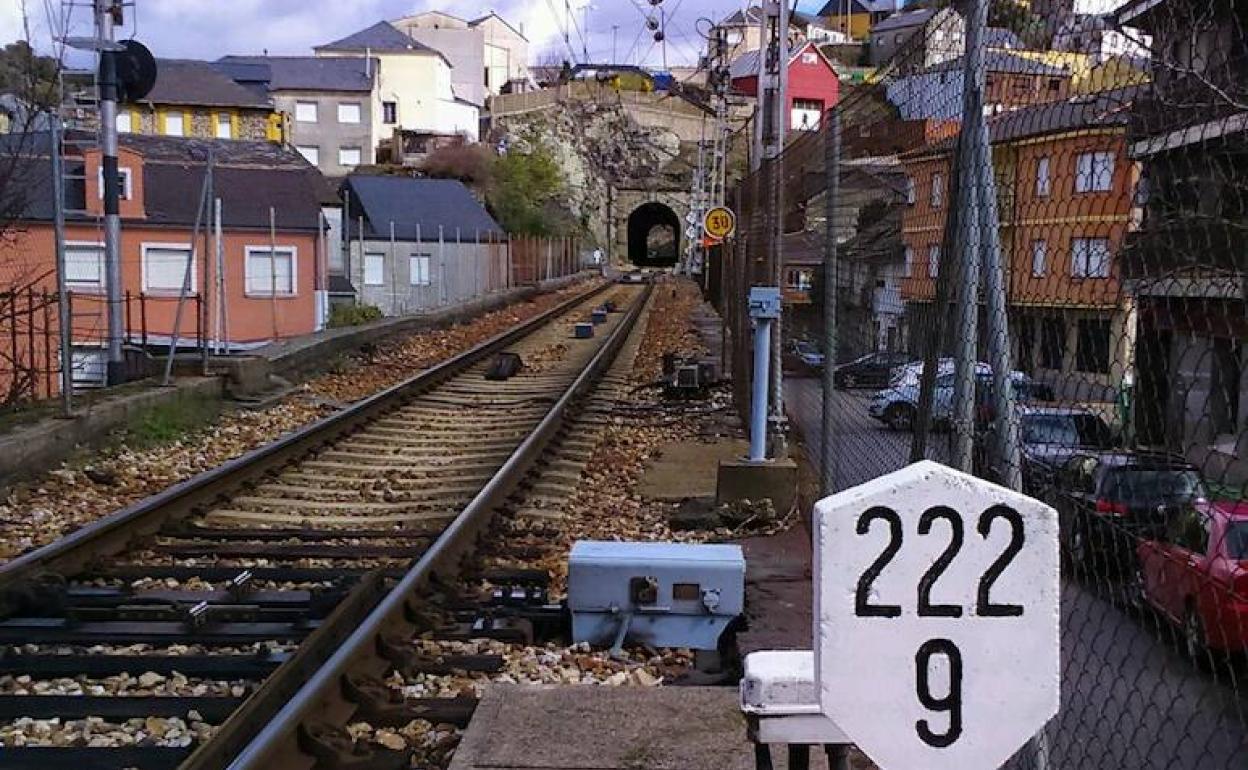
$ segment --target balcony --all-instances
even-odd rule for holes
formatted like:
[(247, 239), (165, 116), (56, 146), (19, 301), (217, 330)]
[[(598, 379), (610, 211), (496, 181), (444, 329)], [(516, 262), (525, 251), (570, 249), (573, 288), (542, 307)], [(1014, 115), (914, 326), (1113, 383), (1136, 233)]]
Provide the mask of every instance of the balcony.
[(1243, 279), (1248, 275), (1248, 220), (1236, 222), (1210, 220), (1198, 221), (1174, 221), (1148, 226), (1143, 230), (1129, 235), (1121, 256), (1123, 276), (1136, 293), (1153, 295), (1214, 297), (1241, 292)]
[[(1137, 98), (1133, 108), (1129, 131), (1129, 139), (1132, 143), (1139, 142), (1183, 129), (1200, 126), (1215, 126), (1244, 112), (1243, 105), (1248, 104), (1248, 54), (1240, 53), (1232, 59), (1213, 66), (1201, 73), (1167, 73), (1162, 67), (1157, 73), (1157, 80), (1151, 89)], [(1198, 135), (1194, 139), (1212, 138)]]

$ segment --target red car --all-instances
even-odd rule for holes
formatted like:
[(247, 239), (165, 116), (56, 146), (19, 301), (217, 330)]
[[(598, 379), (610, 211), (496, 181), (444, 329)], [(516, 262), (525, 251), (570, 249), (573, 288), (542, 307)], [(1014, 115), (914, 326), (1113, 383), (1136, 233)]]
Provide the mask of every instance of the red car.
[(1159, 538), (1142, 540), (1138, 546), (1140, 592), (1143, 600), (1182, 628), (1185, 651), (1195, 660), (1206, 649), (1229, 652), (1248, 651), (1248, 502), (1208, 502), (1200, 501), (1169, 517)]

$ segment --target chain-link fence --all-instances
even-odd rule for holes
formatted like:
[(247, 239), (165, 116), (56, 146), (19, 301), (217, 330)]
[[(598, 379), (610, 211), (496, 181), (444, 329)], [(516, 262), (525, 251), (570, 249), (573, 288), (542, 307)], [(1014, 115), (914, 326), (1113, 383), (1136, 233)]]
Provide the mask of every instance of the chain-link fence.
[(762, 162), (728, 197), (740, 214), (740, 235), (724, 249), (719, 301), (730, 331), (737, 402), (748, 410), (752, 332), (744, 301), (749, 288), (782, 278), (785, 385), (777, 396), (813, 465), (820, 467), (823, 381), (833, 385), (828, 491), (841, 490), (928, 457), (1022, 489), (1058, 509), (1062, 558), (1062, 706), (1040, 740), (1014, 760), (1022, 768), (1244, 768), (1248, 754), (1248, 460), (1248, 5), (1232, 0), (1131, 0), (1107, 16), (1080, 16), (1058, 3), (1045, 17), (1028, 15), (1024, 4), (990, 3), (988, 29), (969, 28), (963, 3), (928, 3), (874, 30), (862, 58), (878, 58), (862, 86), (849, 88), (816, 131), (792, 132), (779, 159)]

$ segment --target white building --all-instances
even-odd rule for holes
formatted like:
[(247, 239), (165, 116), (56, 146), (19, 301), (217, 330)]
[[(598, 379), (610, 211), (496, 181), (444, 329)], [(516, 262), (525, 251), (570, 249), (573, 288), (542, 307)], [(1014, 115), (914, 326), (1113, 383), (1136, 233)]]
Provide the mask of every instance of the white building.
[(457, 96), (478, 105), (483, 105), (487, 96), (499, 94), (508, 83), (528, 82), (528, 41), (522, 33), (496, 14), (492, 13), (474, 20), (465, 20), (441, 11), (429, 11), (395, 19), (391, 25), (411, 38), (446, 55), (452, 66), (452, 84)]
[(389, 23), (383, 21), (342, 39), (314, 48), (315, 54), (322, 57), (368, 56), (377, 62), (377, 87), (373, 92), (372, 115), (373, 147), (392, 138), (396, 130), (445, 135), (460, 135), (475, 142), (479, 132), (479, 105), (456, 95), (452, 85), (452, 63), (443, 53), (412, 38)]

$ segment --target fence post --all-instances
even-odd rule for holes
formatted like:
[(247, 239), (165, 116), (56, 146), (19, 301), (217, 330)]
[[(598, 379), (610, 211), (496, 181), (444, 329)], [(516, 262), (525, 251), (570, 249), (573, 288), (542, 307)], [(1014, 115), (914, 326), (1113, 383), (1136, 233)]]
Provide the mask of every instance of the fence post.
[(139, 296), (141, 335), (142, 345), (146, 348), (148, 344), (147, 305), (147, 297), (145, 292), (140, 292)]
[(125, 335), (125, 340), (129, 343), (132, 326), (132, 316), (131, 291), (127, 289), (124, 296), (125, 308), (125, 322), (126, 326)]
[(44, 345), (43, 360), (47, 369), (46, 374), (43, 378), (45, 390), (45, 396), (50, 399), (52, 395), (52, 361), (50, 295), (45, 287), (42, 292), (43, 328), (43, 337)]
[(835, 367), (838, 344), (838, 278), (839, 257), (835, 221), (836, 209), (840, 202), (840, 188), (839, 171), (841, 148), (841, 121), (839, 108), (827, 112), (827, 123), (824, 127), (825, 226), (823, 263), (824, 325), (824, 365), (822, 375), (822, 407), (820, 484), (821, 496), (828, 496), (836, 491), (837, 454), (833, 445), (835, 430)]

